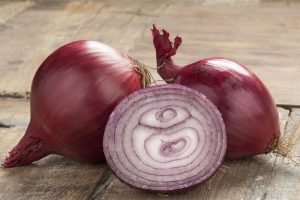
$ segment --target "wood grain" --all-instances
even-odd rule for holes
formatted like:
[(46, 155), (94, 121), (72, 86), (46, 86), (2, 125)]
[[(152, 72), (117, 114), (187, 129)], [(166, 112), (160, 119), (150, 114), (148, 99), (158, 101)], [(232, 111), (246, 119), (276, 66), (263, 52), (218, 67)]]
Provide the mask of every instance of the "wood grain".
[[(298, 199), (300, 196), (300, 165), (296, 166), (290, 160), (290, 159), (278, 157), (275, 162), (274, 166), (274, 170), (272, 174), (272, 182), (269, 183), (269, 199)], [(294, 157), (300, 164), (300, 108), (292, 108), (286, 128), (284, 140), (290, 140), (295, 143), (291, 150), (291, 154), (299, 157)]]
[[(145, 200), (149, 199), (187, 199), (224, 200), (224, 199), (239, 200), (243, 199), (247, 200), (262, 199), (294, 199), (292, 198), (299, 195), (300, 184), (299, 186), (300, 169), (292, 165), (284, 164), (283, 160), (270, 154), (268, 155), (263, 155), (237, 161), (225, 162), (214, 178), (208, 182), (188, 192), (168, 196), (159, 194), (149, 193), (131, 188), (121, 182), (116, 177), (111, 181), (107, 188), (97, 199), (128, 199), (137, 200), (141, 199)], [(288, 128), (289, 111), (278, 107), (281, 125), (281, 130), (283, 131)], [(300, 152), (297, 148), (295, 151)], [(296, 134), (300, 136), (300, 132)]]
[[(182, 65), (201, 58), (215, 56), (231, 57), (253, 70), (266, 84), (274, 97), (277, 104), (288, 105), (289, 110), (278, 107), (282, 132), (285, 138), (292, 138), (296, 143), (292, 150), (293, 155), (300, 155), (300, 132), (300, 109), (289, 105), (300, 105), (300, 64), (299, 60), (300, 50), (300, 3), (296, 0), (172, 0), (161, 1), (145, 0), (106, 0), (96, 1), (74, 0), (40, 0), (36, 1), (1, 0), (0, 6), (0, 160), (4, 159), (8, 152), (23, 135), (30, 118), (28, 97), (32, 78), (40, 63), (56, 48), (72, 40), (84, 39), (97, 40), (111, 45), (151, 66), (155, 66), (155, 57), (150, 30), (151, 24), (156, 23), (159, 28), (163, 27), (169, 30), (172, 37), (178, 34), (183, 37), (183, 43), (179, 50), (175, 60)], [(0, 200), (17, 199), (125, 199), (139, 200), (144, 199), (192, 199), (215, 200), (222, 199), (238, 200), (243, 199), (280, 200), (297, 199), (300, 195), (300, 169), (287, 160), (273, 155), (263, 155), (232, 162), (225, 162), (214, 178), (208, 182), (188, 192), (169, 196), (136, 190), (120, 182), (109, 170), (106, 164), (92, 165), (71, 160), (60, 156), (51, 155), (26, 167), (10, 169), (0, 169)], [(158, 80), (158, 75), (153, 71)]]
[[(0, 169), (0, 200), (23, 199), (74, 199), (90, 199), (89, 197), (99, 193), (100, 191), (104, 189), (106, 182), (109, 178), (111, 173), (105, 164), (90, 164), (82, 163), (65, 158), (61, 156), (51, 155), (39, 161), (38, 161), (31, 165), (19, 168), (5, 169)], [(23, 135), (29, 122), (29, 102), (9, 99), (0, 99), (0, 157), (1, 163), (10, 149), (12, 149)]]
[[(7, 1), (4, 1), (0, 2), (0, 30), (4, 28), (6, 22), (18, 14), (22, 12), (35, 4), (33, 1), (23, 1), (17, 2)], [(9, 23), (6, 24), (9, 25)]]
[(13, 99), (7, 98), (0, 98), (0, 127), (8, 127), (6, 128), (19, 126), (21, 127), (25, 127), (28, 125), (30, 114), (29, 115), (30, 106), (28, 101), (24, 100)]
[(121, 50), (126, 52), (135, 44), (135, 40), (140, 37), (153, 21), (166, 7), (167, 3), (136, 2), (130, 3), (122, 2), (115, 4), (111, 2), (95, 1), (55, 1), (55, 3), (45, 3), (48, 1), (38, 1), (36, 4), (10, 20), (9, 25), (0, 32), (0, 42), (4, 48), (0, 48), (0, 96), (23, 97), (25, 98), (30, 90), (31, 82), (35, 72), (43, 60), (53, 51), (60, 46), (71, 41), (83, 39), (95, 40), (110, 44)]
[[(245, 65), (256, 73), (263, 81), (269, 89), (277, 104), (294, 105), (299, 105), (300, 101), (300, 64), (299, 58), (300, 52), (300, 34), (300, 24), (298, 19), (300, 18), (299, 6), (250, 7), (200, 6), (193, 4), (180, 4), (170, 5), (157, 21), (158, 28), (164, 28), (170, 32), (173, 39), (177, 34), (183, 38), (183, 42), (175, 58), (178, 63), (183, 65), (191, 63), (201, 58), (214, 57), (227, 57)], [(153, 46), (149, 31), (135, 46), (130, 53), (143, 62), (151, 66), (155, 66), (154, 53), (149, 47)]]
[(171, 37), (179, 34), (184, 40), (175, 59), (183, 65), (202, 58), (216, 56), (229, 57), (245, 65), (254, 71), (264, 81), (274, 97), (277, 104), (284, 105), (300, 105), (300, 83), (298, 79), (300, 75), (299, 61), (300, 47), (300, 25), (299, 21), (300, 15), (300, 3), (296, 1), (277, 1), (263, 0), (259, 1), (239, 0), (215, 0), (209, 1), (201, 0), (176, 1), (172, 0), (162, 1), (140, 1), (136, 0), (124, 1), (85, 1), (81, 0), (69, 1), (6, 1), (0, 5), (0, 20), (2, 24), (0, 30), (0, 42), (2, 46), (0, 50), (0, 96), (22, 97), (26, 98), (30, 89), (31, 81), (36, 70), (40, 64), (53, 50), (70, 41), (81, 39), (97, 40), (111, 45), (151, 66), (155, 66), (155, 55), (149, 30), (152, 23), (156, 23), (160, 28), (164, 27), (172, 33)]
[[(264, 155), (242, 160), (231, 162), (225, 162), (223, 166), (212, 180), (186, 193), (167, 196), (140, 191), (129, 187), (121, 182), (114, 176), (110, 172), (105, 164), (91, 165), (85, 163), (81, 163), (59, 156), (51, 155), (26, 167), (10, 169), (0, 169), (0, 199), (107, 199), (111, 200), (118, 199), (199, 199), (245, 199), (289, 199), (294, 196), (299, 194), (300, 185), (296, 185), (299, 180), (300, 170), (292, 165), (285, 164), (286, 161), (270, 155)], [(8, 152), (18, 141), (23, 135), (29, 120), (29, 102), (12, 99), (0, 99), (0, 120), (1, 124), (10, 125), (6, 128), (0, 126), (0, 160), (4, 159)], [(300, 109), (293, 109), (291, 114), (288, 109), (278, 108), (282, 132), (286, 131), (290, 135), (300, 135), (299, 129), (294, 130), (294, 126), (300, 123)], [(292, 150), (296, 155), (300, 150), (299, 145)]]

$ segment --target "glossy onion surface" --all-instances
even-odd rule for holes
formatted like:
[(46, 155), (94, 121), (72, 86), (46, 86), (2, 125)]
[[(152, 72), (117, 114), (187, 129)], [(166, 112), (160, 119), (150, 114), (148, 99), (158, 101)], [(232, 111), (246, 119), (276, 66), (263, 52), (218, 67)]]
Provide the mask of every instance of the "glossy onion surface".
[(104, 161), (104, 154), (102, 148), (102, 140), (106, 123), (112, 111), (119, 101), (134, 91), (141, 89), (140, 78), (140, 74), (136, 72), (134, 63), (125, 55), (113, 48), (99, 42), (93, 41), (76, 41), (61, 47), (51, 54), (42, 64), (35, 75), (32, 85), (31, 92), (31, 120), (24, 136), (19, 143), (11, 152), (4, 162), (2, 167), (13, 167), (25, 165), (42, 158), (50, 154), (57, 154), (69, 157), (73, 159), (91, 162), (95, 162)]
[(226, 158), (233, 159), (254, 155), (268, 153), (276, 146), (280, 136), (280, 130), (277, 110), (273, 100), (268, 90), (259, 78), (251, 71), (242, 65), (234, 61), (223, 58), (207, 58), (185, 66), (176, 65), (171, 58), (176, 52), (182, 41), (180, 37), (176, 37), (173, 45), (169, 39), (169, 33), (163, 29), (162, 35), (154, 26), (152, 30), (154, 45), (156, 49), (156, 55), (159, 75), (169, 83), (175, 83), (184, 85), (194, 89), (204, 94), (217, 106), (221, 113), (225, 123), (227, 135), (228, 143)]
[(173, 84), (157, 86), (138, 91), (125, 98), (115, 109), (111, 115), (105, 130), (103, 142), (106, 159), (113, 172), (124, 182), (137, 188), (153, 191), (168, 192), (182, 190), (201, 183), (214, 174), (222, 162), (225, 155), (226, 147), (226, 136), (224, 124), (220, 114), (216, 107), (203, 95), (193, 90), (183, 86)]

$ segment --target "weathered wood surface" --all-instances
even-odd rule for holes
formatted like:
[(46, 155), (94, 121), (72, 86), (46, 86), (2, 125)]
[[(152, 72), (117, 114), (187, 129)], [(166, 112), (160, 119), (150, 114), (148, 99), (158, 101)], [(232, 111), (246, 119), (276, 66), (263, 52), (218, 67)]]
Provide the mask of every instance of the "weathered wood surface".
[[(296, 168), (293, 164), (285, 164), (286, 161), (271, 155), (264, 155), (242, 160), (231, 162), (226, 162), (213, 179), (205, 184), (185, 193), (167, 196), (140, 191), (129, 187), (121, 182), (110, 172), (105, 164), (101, 164), (93, 165), (84, 163), (80, 163), (60, 156), (51, 155), (26, 167), (10, 169), (0, 169), (0, 199), (98, 199), (131, 199), (135, 200), (146, 199), (205, 199), (218, 200), (229, 199), (233, 200), (248, 199), (293, 199), (293, 197), (300, 195), (300, 167)], [(0, 99), (0, 123), (2, 126), (0, 129), (0, 160), (4, 159), (8, 152), (18, 141), (23, 135), (29, 120), (29, 102), (9, 99)], [(278, 108), (280, 116), (281, 128), (282, 132), (289, 135), (300, 136), (300, 129), (295, 129), (296, 125), (300, 123), (300, 109), (293, 109), (291, 113), (287, 110), (282, 108)], [(295, 154), (300, 153), (300, 145), (298, 144), (293, 149)]]
[[(292, 164), (288, 164), (283, 159), (270, 155), (263, 155), (237, 161), (225, 162), (223, 166), (212, 180), (205, 184), (196, 188), (193, 190), (186, 193), (164, 196), (156, 194), (147, 193), (133, 189), (125, 185), (115, 178), (108, 184), (107, 189), (102, 192), (102, 199), (128, 199), (137, 200), (141, 199), (145, 200), (156, 199), (186, 199), (184, 200), (194, 199), (225, 200), (223, 199), (238, 200), (275, 200), (289, 200), (297, 199), (300, 194), (300, 169)], [(289, 118), (287, 109), (278, 108), (281, 120), (281, 131), (288, 130), (286, 133), (300, 136), (300, 129), (296, 130), (293, 128), (296, 123), (300, 123), (300, 109), (294, 109)], [(295, 154), (300, 153), (300, 146), (298, 143), (293, 149)]]
[[(278, 108), (282, 132), (289, 138), (300, 137), (300, 109), (290, 105), (300, 105), (300, 20), (300, 2), (296, 0), (168, 0), (163, 1), (143, 0), (109, 0), (105, 1), (63, 0), (40, 0), (36, 1), (0, 0), (0, 160), (4, 159), (8, 152), (23, 135), (29, 120), (29, 102), (23, 99), (28, 99), (32, 77), (41, 62), (57, 47), (72, 40), (83, 39), (98, 40), (113, 46), (151, 66), (155, 64), (155, 56), (149, 29), (152, 23), (170, 30), (172, 37), (179, 34), (184, 39), (175, 60), (184, 64), (206, 57), (215, 56), (230, 57), (246, 65), (259, 75), (269, 88), (277, 104), (285, 104), (289, 109)], [(78, 162), (59, 156), (52, 155), (26, 167), (11, 169), (0, 169), (0, 200), (17, 199), (131, 199), (135, 200), (146, 199), (217, 199), (244, 200), (264, 199), (293, 200), (300, 197), (300, 169), (291, 164), (287, 164), (288, 160), (269, 155), (264, 155), (232, 162), (227, 162), (212, 180), (186, 193), (167, 196), (139, 191), (124, 185), (110, 172), (106, 164), (92, 165)], [(295, 155), (300, 155), (300, 138), (292, 150)]]
[[(60, 156), (51, 155), (31, 165), (22, 168), (4, 169), (0, 169), (0, 200), (26, 199), (47, 199), (51, 200), (56, 199), (89, 199), (99, 191), (103, 189), (106, 185), (111, 173), (105, 163), (92, 165), (84, 163), (80, 163)], [(14, 147), (23, 135), (29, 121), (29, 102), (9, 99), (0, 99), (0, 155), (1, 163), (10, 149)]]
[[(277, 104), (300, 105), (300, 63), (299, 59), (300, 53), (300, 6), (295, 6), (237, 7), (233, 7), (199, 6), (192, 4), (179, 3), (174, 5), (170, 5), (160, 17), (156, 24), (160, 27), (163, 27), (171, 33), (172, 38), (179, 34), (183, 38), (183, 42), (176, 55), (175, 60), (179, 63), (185, 65), (203, 58), (210, 57), (226, 57), (231, 58), (243, 64), (252, 70), (260, 77), (270, 90)], [(147, 31), (142, 38), (129, 53), (134, 55), (137, 59), (147, 64), (154, 65), (153, 58), (153, 52), (149, 51), (152, 42)]]
[(62, 0), (46, 1), (13, 1), (5, 0), (0, 2), (0, 96), (28, 97), (32, 78), (39, 65), (53, 50), (70, 41), (80, 39), (98, 40), (113, 46), (151, 66), (155, 66), (155, 59), (150, 30), (151, 24), (156, 23), (159, 27), (168, 29), (174, 36), (178, 34), (183, 37), (183, 43), (175, 59), (180, 63), (185, 64), (201, 58), (216, 56), (228, 57), (243, 63), (259, 75), (269, 88), (277, 104), (300, 105), (300, 66), (299, 58), (300, 54), (300, 2), (288, 0), (284, 1), (258, 0), (190, 0), (140, 1), (136, 0), (122, 1), (88, 1), (78, 0), (72, 1)]

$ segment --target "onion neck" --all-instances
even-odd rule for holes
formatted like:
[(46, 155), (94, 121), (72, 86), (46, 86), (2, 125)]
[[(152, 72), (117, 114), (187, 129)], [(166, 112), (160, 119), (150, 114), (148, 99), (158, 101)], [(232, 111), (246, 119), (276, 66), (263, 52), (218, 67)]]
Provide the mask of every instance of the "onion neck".
[(178, 75), (178, 70), (179, 72), (180, 67), (173, 62), (171, 58), (175, 55), (178, 48), (181, 45), (182, 41), (181, 37), (177, 36), (174, 38), (174, 42), (172, 42), (169, 38), (169, 33), (165, 30), (164, 29), (160, 32), (156, 27), (154, 24), (152, 30), (151, 28), (153, 39), (153, 43), (156, 51), (157, 69), (157, 70), (160, 75), (166, 82), (170, 83), (174, 82), (174, 81)]
[(146, 88), (150, 86), (153, 81), (153, 78), (151, 72), (149, 70), (152, 68), (148, 66), (129, 56), (126, 56), (126, 57), (129, 61), (133, 67), (134, 70), (139, 74), (139, 78), (140, 82), (142, 88)]
[(165, 62), (158, 62), (158, 64), (157, 71), (162, 78), (168, 83), (173, 83), (178, 76), (181, 66), (175, 64), (172, 59), (169, 59)]

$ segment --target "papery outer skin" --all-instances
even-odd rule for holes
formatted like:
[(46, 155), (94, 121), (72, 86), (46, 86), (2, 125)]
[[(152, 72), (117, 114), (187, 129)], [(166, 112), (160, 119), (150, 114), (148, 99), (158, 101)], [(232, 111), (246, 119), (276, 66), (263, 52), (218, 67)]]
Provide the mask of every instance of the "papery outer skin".
[[(118, 102), (126, 96), (135, 91), (141, 89), (139, 75), (133, 68), (134, 66), (128, 58), (120, 52), (104, 44), (94, 41), (85, 41), (83, 40), (70, 43), (58, 49), (49, 56), (42, 64), (36, 73), (32, 84), (31, 93), (31, 117), (30, 124), (24, 137), (28, 138), (33, 135), (40, 138), (42, 143), (38, 150), (30, 152), (37, 155), (41, 150), (46, 154), (57, 154), (69, 157), (78, 160), (92, 162), (105, 161), (102, 144), (102, 138), (104, 131), (105, 125), (111, 112)], [(19, 161), (18, 166), (24, 165), (34, 161), (34, 154)], [(24, 142), (20, 142), (13, 150), (12, 152), (22, 151)], [(9, 166), (9, 156), (2, 166), (13, 167), (15, 166)]]
[(215, 103), (222, 114), (226, 128), (228, 140), (228, 144), (226, 156), (227, 159), (235, 159), (243, 157), (267, 153), (271, 151), (276, 144), (280, 137), (279, 119), (277, 110), (273, 100), (268, 90), (259, 78), (247, 68), (236, 62), (225, 58), (207, 58), (185, 66), (179, 66), (174, 63), (170, 56), (164, 56), (172, 49), (177, 49), (178, 45), (173, 48), (167, 34), (161, 35), (155, 27), (152, 30), (154, 45), (156, 49), (156, 54), (158, 66), (163, 63), (165, 64), (157, 70), (161, 77), (169, 83), (175, 83), (187, 86), (205, 94), (211, 101)]

